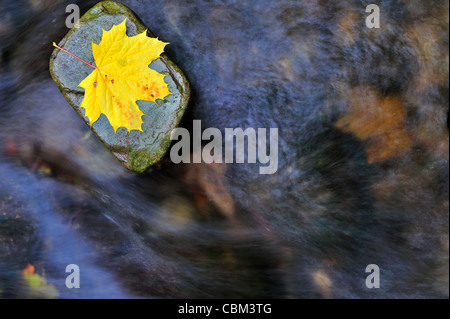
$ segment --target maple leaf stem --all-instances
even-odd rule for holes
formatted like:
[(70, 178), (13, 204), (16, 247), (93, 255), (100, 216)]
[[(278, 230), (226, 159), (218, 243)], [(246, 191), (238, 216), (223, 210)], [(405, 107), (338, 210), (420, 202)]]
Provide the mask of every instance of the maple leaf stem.
[(81, 61), (86, 64), (92, 67), (93, 68), (98, 69), (98, 67), (94, 66), (78, 57), (73, 54), (62, 48), (55, 44), (57, 43), (53, 42), (53, 46), (65, 52)]

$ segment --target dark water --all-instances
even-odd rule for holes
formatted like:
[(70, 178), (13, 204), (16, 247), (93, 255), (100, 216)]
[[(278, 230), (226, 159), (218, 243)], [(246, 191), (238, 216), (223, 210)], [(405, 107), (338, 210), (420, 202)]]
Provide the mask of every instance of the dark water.
[[(211, 165), (203, 164), (172, 165), (168, 158), (145, 174), (137, 175), (125, 170), (92, 134), (62, 96), (49, 76), (48, 65), (53, 41), (58, 42), (67, 32), (65, 6), (75, 1), (1, 1), (0, 6), (0, 296), (7, 298), (31, 296), (20, 273), (29, 264), (57, 289), (61, 298), (148, 297), (245, 297), (343, 298), (448, 297), (448, 20), (448, 1), (382, 1), (382, 29), (372, 30), (365, 28), (365, 1), (124, 1), (162, 41), (170, 42), (166, 52), (188, 76), (193, 90), (190, 108), (182, 124), (189, 129), (193, 119), (201, 119), (203, 127), (279, 128), (279, 170), (273, 175), (258, 175), (258, 165), (244, 164)], [(81, 289), (65, 288), (65, 266), (77, 263), (81, 274)], [(366, 265), (377, 264), (381, 270), (381, 289), (366, 289)], [(352, 105), (359, 105), (359, 115), (350, 118), (350, 131), (339, 126), (340, 120), (352, 112)], [(390, 109), (400, 104), (405, 115), (400, 124), (392, 120), (402, 116)], [(96, 2), (85, 0), (80, 6), (82, 14)], [(370, 122), (360, 126), (358, 120), (368, 113)], [(387, 103), (372, 104), (372, 94)]]

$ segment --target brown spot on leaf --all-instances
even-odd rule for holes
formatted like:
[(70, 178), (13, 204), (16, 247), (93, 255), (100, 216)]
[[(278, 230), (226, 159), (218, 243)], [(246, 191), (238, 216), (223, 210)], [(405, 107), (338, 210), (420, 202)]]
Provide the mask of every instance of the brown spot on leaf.
[(145, 100), (151, 101), (155, 101), (155, 96), (158, 96), (159, 92), (160, 91), (156, 89), (154, 83), (150, 84), (150, 85), (147, 83), (142, 84), (138, 83), (138, 86), (141, 90)]

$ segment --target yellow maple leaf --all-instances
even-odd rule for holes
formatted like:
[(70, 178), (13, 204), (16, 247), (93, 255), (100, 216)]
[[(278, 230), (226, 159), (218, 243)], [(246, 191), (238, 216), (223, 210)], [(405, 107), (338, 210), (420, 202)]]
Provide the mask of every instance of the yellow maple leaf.
[(143, 100), (154, 102), (158, 99), (163, 99), (171, 93), (166, 82), (164, 81), (165, 75), (149, 68), (149, 64), (160, 56), (167, 44), (155, 38), (151, 38), (146, 35), (146, 31), (132, 37), (126, 36), (126, 18), (121, 24), (115, 25), (108, 31), (103, 30), (102, 39), (98, 45), (92, 42), (93, 54), (96, 66), (90, 65), (96, 69), (77, 86), (85, 88), (85, 95), (80, 107), (84, 108), (91, 125), (100, 118), (101, 113), (105, 114), (116, 133), (119, 127), (125, 127), (128, 131), (135, 130), (143, 131), (140, 125), (144, 122), (141, 118), (144, 114), (139, 108), (136, 101)]

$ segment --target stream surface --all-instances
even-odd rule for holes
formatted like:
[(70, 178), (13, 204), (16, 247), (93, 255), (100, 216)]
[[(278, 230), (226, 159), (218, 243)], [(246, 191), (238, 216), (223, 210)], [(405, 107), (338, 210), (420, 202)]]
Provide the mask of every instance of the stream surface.
[[(83, 15), (97, 1), (1, 0), (0, 5), (0, 298), (21, 298), (34, 296), (24, 281), (22, 271), (29, 265), (58, 291), (59, 298), (424, 298), (448, 298), (448, 198), (449, 192), (448, 157), (448, 1), (382, 1), (382, 26), (376, 30), (365, 27), (366, 7), (371, 1), (319, 1), (277, 0), (243, 1), (207, 0), (124, 1), (161, 41), (170, 42), (165, 53), (184, 71), (192, 86), (191, 102), (181, 125), (191, 131), (194, 118), (202, 120), (202, 128), (279, 128), (279, 170), (273, 175), (259, 175), (259, 164), (172, 164), (168, 156), (144, 174), (135, 174), (122, 167), (119, 161), (101, 144), (66, 101), (50, 77), (48, 67), (53, 41), (57, 42), (67, 34), (65, 7), (77, 2)], [(381, 289), (368, 289), (365, 284), (368, 264), (377, 264), (381, 270)], [(80, 267), (81, 289), (66, 289), (66, 265), (75, 264)]]

